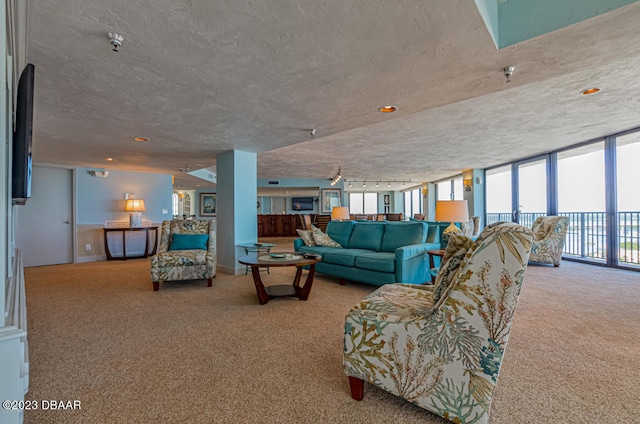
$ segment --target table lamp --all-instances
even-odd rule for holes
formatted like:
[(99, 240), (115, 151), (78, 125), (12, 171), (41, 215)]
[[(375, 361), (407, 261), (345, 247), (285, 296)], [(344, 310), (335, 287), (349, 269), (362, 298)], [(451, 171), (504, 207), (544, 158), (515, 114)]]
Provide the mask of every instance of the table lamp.
[(125, 211), (130, 212), (130, 227), (133, 228), (142, 227), (142, 212), (146, 210), (145, 207), (144, 200), (140, 199), (126, 199)]
[(455, 222), (469, 222), (468, 205), (466, 200), (452, 200), (450, 201), (438, 201), (436, 204), (435, 220), (441, 222), (450, 222), (450, 225), (443, 231), (443, 235), (447, 236), (445, 241), (448, 241), (448, 236), (453, 233), (462, 233), (459, 227), (455, 226)]
[(350, 219), (349, 212), (349, 208), (347, 207), (343, 207), (337, 206), (332, 208), (332, 214), (331, 216), (332, 220), (341, 221)]

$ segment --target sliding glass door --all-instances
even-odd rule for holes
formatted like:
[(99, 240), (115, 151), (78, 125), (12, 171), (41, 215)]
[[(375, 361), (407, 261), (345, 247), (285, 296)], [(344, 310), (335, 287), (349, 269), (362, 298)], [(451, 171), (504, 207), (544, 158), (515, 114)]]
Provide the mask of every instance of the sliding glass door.
[(515, 163), (517, 184), (518, 189), (514, 200), (513, 209), (513, 221), (517, 222), (526, 227), (531, 228), (534, 222), (537, 217), (547, 215), (548, 208), (547, 183), (547, 157)]

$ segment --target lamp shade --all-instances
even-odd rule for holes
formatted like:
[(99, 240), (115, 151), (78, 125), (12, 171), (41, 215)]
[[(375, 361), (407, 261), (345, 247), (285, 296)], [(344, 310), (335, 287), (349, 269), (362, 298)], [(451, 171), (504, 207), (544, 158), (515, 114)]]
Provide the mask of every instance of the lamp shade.
[(332, 220), (349, 220), (350, 216), (349, 215), (349, 208), (347, 207), (339, 207), (337, 206), (332, 208)]
[(466, 200), (452, 200), (450, 201), (438, 201), (436, 204), (435, 220), (441, 222), (468, 222), (469, 220), (468, 205)]
[(128, 212), (142, 212), (146, 210), (145, 207), (144, 200), (138, 199), (128, 199), (127, 201), (126, 199), (125, 211)]

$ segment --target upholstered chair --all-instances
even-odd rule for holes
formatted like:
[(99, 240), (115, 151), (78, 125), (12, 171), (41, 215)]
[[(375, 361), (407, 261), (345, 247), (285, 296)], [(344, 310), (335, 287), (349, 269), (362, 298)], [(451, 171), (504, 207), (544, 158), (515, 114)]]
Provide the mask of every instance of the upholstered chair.
[(408, 401), (456, 423), (487, 423), (493, 394), (505, 352), (520, 290), (524, 277), (533, 237), (531, 230), (514, 223), (501, 223), (486, 227), (476, 241), (459, 234), (453, 234), (442, 259), (442, 265), (434, 286), (395, 284), (384, 285), (355, 305), (346, 317), (343, 364), (350, 383), (351, 397), (360, 401), (364, 394), (364, 382), (375, 385)]
[(557, 268), (560, 264), (562, 254), (566, 239), (569, 222), (569, 218), (564, 216), (545, 216), (537, 218), (532, 227), (532, 231), (534, 235), (534, 240), (530, 257), (530, 262), (545, 263), (551, 263)]
[(403, 213), (389, 213), (387, 214), (386, 215), (386, 220), (391, 221), (402, 221), (403, 219)]
[(160, 241), (157, 254), (151, 257), (151, 280), (155, 291), (159, 290), (159, 281), (207, 280), (208, 286), (212, 287), (212, 279), (216, 274), (216, 220), (169, 220), (163, 221), (160, 234)]

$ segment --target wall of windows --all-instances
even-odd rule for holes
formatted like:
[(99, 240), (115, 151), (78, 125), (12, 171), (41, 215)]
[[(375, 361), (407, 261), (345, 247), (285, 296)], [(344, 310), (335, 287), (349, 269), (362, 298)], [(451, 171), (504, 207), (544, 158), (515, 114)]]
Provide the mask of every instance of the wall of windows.
[(640, 180), (640, 130), (634, 130), (546, 154), (541, 156), (486, 170), (486, 222), (514, 221), (530, 228), (537, 215), (560, 215), (569, 217), (569, 228), (563, 254), (564, 258), (598, 263), (610, 266), (640, 270), (640, 197), (637, 193), (637, 185)]
[(349, 192), (349, 210), (350, 214), (378, 214), (378, 193), (355, 193)]
[(404, 200), (404, 217), (412, 217), (416, 214), (423, 214), (423, 203), (421, 197), (421, 187), (416, 189), (410, 190), (403, 192)]
[(463, 200), (464, 196), (463, 192), (464, 190), (463, 183), (463, 179), (461, 175), (452, 179), (438, 182), (436, 184), (436, 193), (438, 201), (443, 200)]

